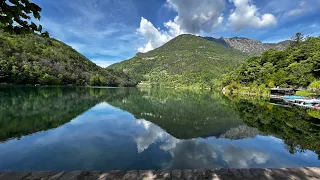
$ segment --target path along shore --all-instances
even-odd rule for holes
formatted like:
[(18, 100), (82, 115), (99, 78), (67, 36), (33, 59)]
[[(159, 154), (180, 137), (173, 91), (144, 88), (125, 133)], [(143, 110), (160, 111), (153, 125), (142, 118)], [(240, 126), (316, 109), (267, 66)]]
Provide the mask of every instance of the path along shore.
[(247, 180), (273, 180), (271, 179), (280, 180), (320, 180), (320, 168), (283, 168), (279, 169), (214, 169), (192, 170), (179, 170), (141, 171), (107, 171), (103, 172), (99, 171), (76, 171), (54, 172), (0, 172), (0, 180), (134, 180), (138, 179), (145, 180), (152, 180), (156, 179), (161, 180), (184, 179), (186, 180), (199, 179), (222, 180), (231, 180), (236, 179)]

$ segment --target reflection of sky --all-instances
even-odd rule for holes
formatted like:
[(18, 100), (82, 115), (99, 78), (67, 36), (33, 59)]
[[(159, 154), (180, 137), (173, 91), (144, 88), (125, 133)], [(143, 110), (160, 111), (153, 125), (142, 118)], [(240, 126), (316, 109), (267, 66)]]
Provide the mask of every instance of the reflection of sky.
[(58, 128), (43, 132), (39, 132), (32, 135), (23, 137), (19, 140), (14, 139), (6, 142), (0, 145), (0, 171), (9, 170), (97, 170), (120, 169), (150, 169), (203, 168), (226, 167), (240, 168), (255, 167), (287, 167), (310, 166), (320, 166), (320, 161), (317, 160), (317, 155), (310, 151), (293, 155), (289, 154), (281, 140), (270, 136), (258, 136), (240, 140), (218, 139), (214, 137), (205, 139), (201, 138), (186, 140), (180, 140), (173, 137), (154, 124), (142, 119), (136, 120), (131, 114), (111, 106), (106, 103), (101, 103), (70, 122)]

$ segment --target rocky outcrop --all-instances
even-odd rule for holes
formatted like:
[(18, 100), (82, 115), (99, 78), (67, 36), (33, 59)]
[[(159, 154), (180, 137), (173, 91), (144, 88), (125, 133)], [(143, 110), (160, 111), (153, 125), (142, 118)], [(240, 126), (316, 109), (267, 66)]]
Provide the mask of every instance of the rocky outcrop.
[(218, 43), (224, 46), (229, 48), (233, 48), (251, 55), (260, 55), (265, 51), (270, 49), (283, 50), (289, 46), (291, 41), (290, 40), (284, 41), (277, 43), (263, 43), (259, 41), (241, 37), (227, 38), (220, 38), (218, 39), (210, 37), (205, 37), (205, 39)]
[(250, 127), (245, 125), (242, 125), (235, 128), (232, 128), (226, 132), (219, 136), (219, 138), (226, 138), (234, 140), (246, 139), (247, 138), (253, 138), (257, 136), (260, 132), (259, 133), (258, 129)]

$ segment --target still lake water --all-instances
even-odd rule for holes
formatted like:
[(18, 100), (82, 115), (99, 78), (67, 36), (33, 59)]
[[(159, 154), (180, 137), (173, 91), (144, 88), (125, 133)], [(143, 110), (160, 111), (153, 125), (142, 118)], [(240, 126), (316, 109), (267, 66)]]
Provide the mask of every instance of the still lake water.
[(296, 167), (307, 166), (320, 167), (320, 123), (320, 112), (294, 108), (277, 106), (272, 104), (267, 100), (248, 99), (236, 97), (226, 97), (218, 93), (210, 92), (194, 92), (177, 90), (120, 88), (84, 88), (66, 87), (62, 88), (54, 87), (0, 87), (0, 171), (69, 170), (98, 170), (177, 169), (218, 168), (259, 168)]

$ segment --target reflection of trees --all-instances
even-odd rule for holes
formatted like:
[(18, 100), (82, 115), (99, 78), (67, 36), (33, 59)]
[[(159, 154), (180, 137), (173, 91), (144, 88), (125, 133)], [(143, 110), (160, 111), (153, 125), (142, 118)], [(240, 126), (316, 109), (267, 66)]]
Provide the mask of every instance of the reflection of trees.
[(6, 140), (9, 138), (13, 138), (57, 127), (68, 122), (85, 111), (96, 105), (99, 101), (100, 91), (94, 90), (89, 91), (87, 88), (47, 88), (43, 87), (39, 88), (31, 87), (25, 87), (21, 88), (17, 87), (0, 87), (0, 141)]
[(221, 100), (214, 96), (212, 92), (196, 92), (162, 89), (154, 89), (147, 91), (139, 91), (135, 89), (127, 89), (127, 91), (122, 90), (122, 96), (119, 92), (121, 89), (115, 93), (113, 97), (108, 98), (108, 103), (114, 106), (118, 107), (131, 113), (138, 119), (145, 119), (158, 125), (172, 135), (180, 139), (188, 139), (198, 137), (218, 136), (231, 128), (242, 124), (242, 121), (226, 106), (222, 104)]
[(273, 106), (269, 104), (256, 102), (252, 103), (247, 100), (241, 100), (234, 103), (232, 106), (238, 113), (245, 123), (251, 126), (259, 129), (262, 133), (277, 136), (284, 140), (286, 147), (290, 153), (293, 153), (306, 150), (308, 149), (313, 151), (320, 155), (320, 128), (319, 124), (315, 124), (315, 122), (320, 122), (312, 116), (309, 116), (306, 110), (294, 107), (295, 108), (286, 108), (277, 106)]

